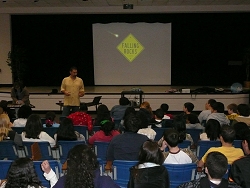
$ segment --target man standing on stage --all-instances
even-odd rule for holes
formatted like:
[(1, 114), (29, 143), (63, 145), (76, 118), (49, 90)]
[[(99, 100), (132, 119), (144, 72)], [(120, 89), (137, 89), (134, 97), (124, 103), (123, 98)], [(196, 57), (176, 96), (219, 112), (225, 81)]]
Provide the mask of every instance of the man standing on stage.
[(62, 116), (67, 116), (71, 113), (75, 112), (79, 110), (80, 102), (80, 97), (84, 96), (84, 86), (83, 81), (81, 78), (77, 77), (77, 68), (75, 67), (71, 67), (70, 70), (70, 76), (63, 79), (61, 86), (61, 92), (64, 93), (64, 104), (63, 109)]

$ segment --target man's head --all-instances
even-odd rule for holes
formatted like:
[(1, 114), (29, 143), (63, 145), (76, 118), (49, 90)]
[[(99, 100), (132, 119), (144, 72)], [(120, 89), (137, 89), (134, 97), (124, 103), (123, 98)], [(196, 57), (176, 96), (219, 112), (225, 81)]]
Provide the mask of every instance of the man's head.
[(125, 97), (121, 97), (119, 100), (119, 104), (123, 106), (127, 105), (131, 104), (130, 103), (129, 99)]
[(208, 110), (212, 109), (211, 108), (211, 105), (217, 101), (213, 99), (209, 99), (205, 105), (205, 109)]
[(189, 102), (185, 102), (187, 103), (184, 103), (183, 110), (186, 114), (188, 114), (192, 112), (194, 108), (194, 107), (193, 103)]
[(237, 108), (237, 110), (240, 116), (248, 117), (250, 114), (250, 109), (248, 105), (246, 104), (239, 104)]
[(168, 112), (169, 106), (168, 104), (164, 103), (163, 104), (162, 103), (160, 107), (164, 112), (166, 114)]
[(127, 116), (124, 121), (124, 124), (126, 131), (131, 132), (132, 132), (136, 133), (139, 129), (141, 126), (141, 122), (140, 118), (132, 114), (131, 114)]
[(222, 179), (222, 178), (225, 174), (227, 171), (228, 167), (228, 163), (227, 159), (224, 154), (223, 154), (219, 152), (210, 152), (207, 156), (205, 166), (205, 171), (208, 175), (208, 178), (211, 179)]
[(165, 143), (166, 142), (168, 146), (172, 147), (176, 147), (178, 145), (179, 141), (179, 135), (178, 131), (177, 131), (173, 129), (168, 129), (166, 130), (165, 130), (163, 135), (164, 139)]
[(211, 105), (211, 109), (212, 107), (211, 112), (214, 113), (224, 113), (224, 104), (220, 102), (216, 102), (212, 104)]
[(164, 116), (164, 113), (162, 109), (157, 109), (155, 112), (155, 119), (162, 120)]
[(237, 113), (237, 105), (233, 103), (231, 104), (230, 104), (227, 106), (228, 114)]
[(236, 135), (235, 131), (233, 127), (228, 125), (222, 125), (221, 130), (220, 139), (223, 144), (223, 140), (226, 143), (232, 144), (234, 140)]
[(70, 77), (72, 78), (76, 78), (77, 74), (77, 68), (75, 67), (71, 67), (70, 70)]
[(79, 110), (83, 112), (87, 112), (88, 110), (88, 108), (86, 104), (85, 103), (81, 103), (80, 108)]

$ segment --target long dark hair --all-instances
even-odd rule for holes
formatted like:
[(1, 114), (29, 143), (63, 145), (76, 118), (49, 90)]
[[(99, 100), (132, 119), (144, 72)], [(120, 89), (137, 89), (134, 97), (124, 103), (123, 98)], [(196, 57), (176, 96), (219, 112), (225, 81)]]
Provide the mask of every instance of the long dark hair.
[(94, 170), (96, 170), (99, 166), (96, 155), (95, 154), (87, 145), (81, 144), (82, 145), (77, 145), (69, 151), (68, 155), (68, 159), (67, 166), (68, 164), (67, 174), (65, 182), (65, 188), (71, 188), (75, 187), (80, 188), (94, 188)]
[(180, 115), (179, 115), (175, 117), (173, 123), (173, 127), (177, 132), (178, 130), (179, 136), (179, 141), (180, 143), (184, 141), (183, 140), (187, 139), (186, 138), (186, 123), (184, 117)]
[(77, 136), (76, 136), (72, 120), (68, 118), (65, 118), (61, 123), (57, 131), (57, 141), (60, 140), (68, 140), (70, 141), (77, 140)]
[(25, 137), (28, 138), (39, 139), (39, 136), (41, 132), (43, 129), (43, 127), (40, 116), (36, 115), (37, 114), (33, 114), (29, 116), (26, 123), (25, 128), (25, 130), (24, 128), (26, 134)]
[(209, 119), (206, 124), (205, 131), (206, 135), (207, 133), (207, 138), (208, 138), (212, 141), (217, 140), (220, 136), (221, 127), (219, 121), (218, 121), (214, 119)]
[(115, 126), (114, 122), (108, 120), (104, 120), (100, 122), (101, 126), (101, 128), (100, 128), (105, 134), (105, 136), (112, 136), (112, 129), (113, 131)]
[(100, 125), (100, 122), (104, 120), (108, 120), (112, 121), (112, 119), (110, 115), (110, 112), (107, 106), (103, 104), (101, 105), (99, 105), (97, 109), (97, 114), (95, 122), (95, 125)]

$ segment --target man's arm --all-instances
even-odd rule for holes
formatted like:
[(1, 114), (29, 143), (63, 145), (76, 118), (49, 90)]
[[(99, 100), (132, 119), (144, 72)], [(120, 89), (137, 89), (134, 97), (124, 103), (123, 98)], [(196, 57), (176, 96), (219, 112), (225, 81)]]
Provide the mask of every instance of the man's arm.
[(202, 158), (197, 164), (197, 166), (203, 168), (204, 166), (204, 161), (203, 163)]

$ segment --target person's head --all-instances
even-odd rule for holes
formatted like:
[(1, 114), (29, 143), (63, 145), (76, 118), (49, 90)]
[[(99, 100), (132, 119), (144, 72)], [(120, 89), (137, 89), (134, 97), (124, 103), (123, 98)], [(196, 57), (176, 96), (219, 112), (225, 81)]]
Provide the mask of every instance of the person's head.
[(131, 104), (130, 103), (129, 99), (125, 97), (121, 97), (119, 100), (119, 104), (123, 106), (127, 105)]
[(30, 106), (26, 105), (22, 105), (19, 109), (17, 114), (18, 116), (18, 118), (22, 118), (26, 119), (32, 114), (32, 110)]
[(81, 145), (77, 145), (72, 148), (69, 152), (68, 154), (67, 167), (67, 174), (65, 182), (65, 188), (82, 187), (94, 187), (94, 175), (93, 171), (97, 169), (99, 166), (96, 155), (95, 154), (89, 146), (82, 144)]
[(52, 127), (54, 123), (56, 116), (55, 112), (50, 111), (46, 113), (45, 118), (46, 120), (45, 121), (46, 127)]
[(178, 145), (179, 141), (179, 135), (178, 131), (177, 131), (173, 129), (168, 129), (164, 131), (163, 135), (164, 139), (169, 147), (176, 147)]
[(185, 120), (183, 116), (179, 115), (180, 116), (176, 116), (173, 121), (173, 128), (177, 131), (179, 132), (179, 138), (180, 142), (186, 139), (186, 124)]
[(237, 108), (238, 114), (241, 116), (248, 117), (250, 114), (250, 107), (246, 104), (239, 104)]
[(145, 101), (142, 103), (141, 102), (140, 108), (143, 108), (147, 110), (152, 113), (152, 109), (149, 102)]
[(115, 126), (114, 122), (113, 122), (109, 120), (104, 120), (100, 122), (101, 128), (100, 129), (104, 132), (106, 136), (108, 136), (112, 135), (112, 129), (113, 131)]
[(145, 113), (136, 113), (136, 117), (138, 117), (140, 119), (141, 123), (139, 129), (141, 129), (148, 128), (149, 124), (149, 122), (147, 117)]
[(10, 125), (10, 121), (9, 117), (5, 114), (0, 114), (0, 141), (4, 140), (5, 138), (6, 137), (7, 137), (10, 130), (11, 130), (9, 126)]
[(77, 74), (77, 68), (74, 66), (70, 68), (70, 75), (72, 78), (76, 78)]
[(216, 102), (212, 104), (211, 105), (211, 112), (214, 113), (224, 113), (224, 108), (225, 110), (224, 105), (224, 104), (220, 102)]
[(208, 174), (208, 178), (211, 179), (222, 179), (222, 178), (225, 174), (227, 172), (228, 166), (228, 161), (225, 155), (219, 152), (215, 151), (209, 153), (206, 158), (205, 168), (205, 172)]
[(85, 103), (81, 103), (79, 111), (80, 110), (82, 112), (83, 112), (87, 113), (88, 109), (87, 105)]
[(184, 103), (183, 110), (186, 114), (187, 112), (187, 114), (192, 112), (194, 108), (194, 107), (193, 103), (189, 102), (185, 102), (187, 103)]
[(13, 86), (16, 90), (20, 89), (21, 91), (23, 88), (23, 83), (19, 81), (15, 81), (13, 85)]
[(124, 114), (123, 119), (127, 118), (125, 117), (131, 114), (135, 115), (136, 113), (135, 108), (133, 107), (127, 107)]
[(164, 161), (164, 157), (161, 151), (160, 150), (157, 142), (152, 140), (147, 140), (149, 141), (145, 141), (141, 147), (139, 154), (139, 164), (142, 164), (148, 162), (154, 163), (160, 165), (162, 165)]
[(227, 106), (228, 114), (237, 113), (237, 105), (233, 103), (231, 104), (230, 104)]
[(222, 140), (226, 143), (228, 143), (232, 144), (235, 138), (235, 131), (233, 127), (228, 125), (222, 125), (221, 128), (221, 133), (220, 140)]
[(199, 120), (197, 115), (190, 113), (192, 114), (187, 114), (185, 115), (186, 123), (193, 124), (199, 123)]
[(11, 165), (7, 175), (7, 182), (5, 188), (22, 187), (22, 188), (33, 187), (41, 187), (41, 183), (35, 170), (34, 165), (32, 160), (28, 158), (19, 158), (15, 160)]
[(212, 109), (211, 108), (211, 105), (217, 101), (214, 99), (209, 99), (205, 105), (205, 109), (208, 110)]
[(164, 103), (163, 104), (162, 103), (160, 107), (163, 111), (165, 115), (168, 111), (169, 107), (169, 105), (165, 103)]
[(125, 130), (128, 132), (132, 132), (136, 133), (139, 129), (141, 126), (141, 122), (140, 118), (132, 114), (131, 114), (127, 116), (124, 121)]
[(40, 134), (43, 129), (43, 127), (40, 116), (35, 114), (31, 114), (28, 118), (25, 126), (25, 137), (27, 138), (31, 138), (38, 139)]
[(164, 116), (164, 111), (161, 109), (157, 109), (154, 114), (155, 114), (155, 119), (162, 120)]
[(110, 112), (107, 106), (103, 104), (102, 104), (98, 106), (97, 110), (97, 114), (96, 121), (98, 122), (95, 122), (99, 125), (101, 121), (106, 120), (110, 120), (110, 121), (112, 120), (110, 114)]
[(243, 140), (242, 144), (242, 148), (243, 148), (245, 154), (248, 155), (250, 154), (250, 130), (248, 130), (244, 132), (243, 139), (241, 140)]
[(69, 118), (65, 118), (60, 124), (60, 125), (57, 131), (57, 140), (77, 140), (77, 136), (76, 136), (73, 124), (73, 121)]
[(236, 136), (235, 137), (236, 140), (243, 140), (244, 138), (244, 133), (250, 130), (249, 129), (249, 128), (247, 124), (243, 122), (238, 122), (233, 125), (235, 132)]
[(7, 112), (8, 108), (8, 106), (7, 108), (8, 102), (5, 100), (1, 100), (0, 105), (0, 114), (4, 113), (2, 112)]
[(220, 125), (219, 121), (218, 121), (214, 119), (209, 119), (206, 124), (205, 131), (205, 132), (207, 135), (207, 136), (211, 141), (219, 139), (220, 135), (221, 126)]

